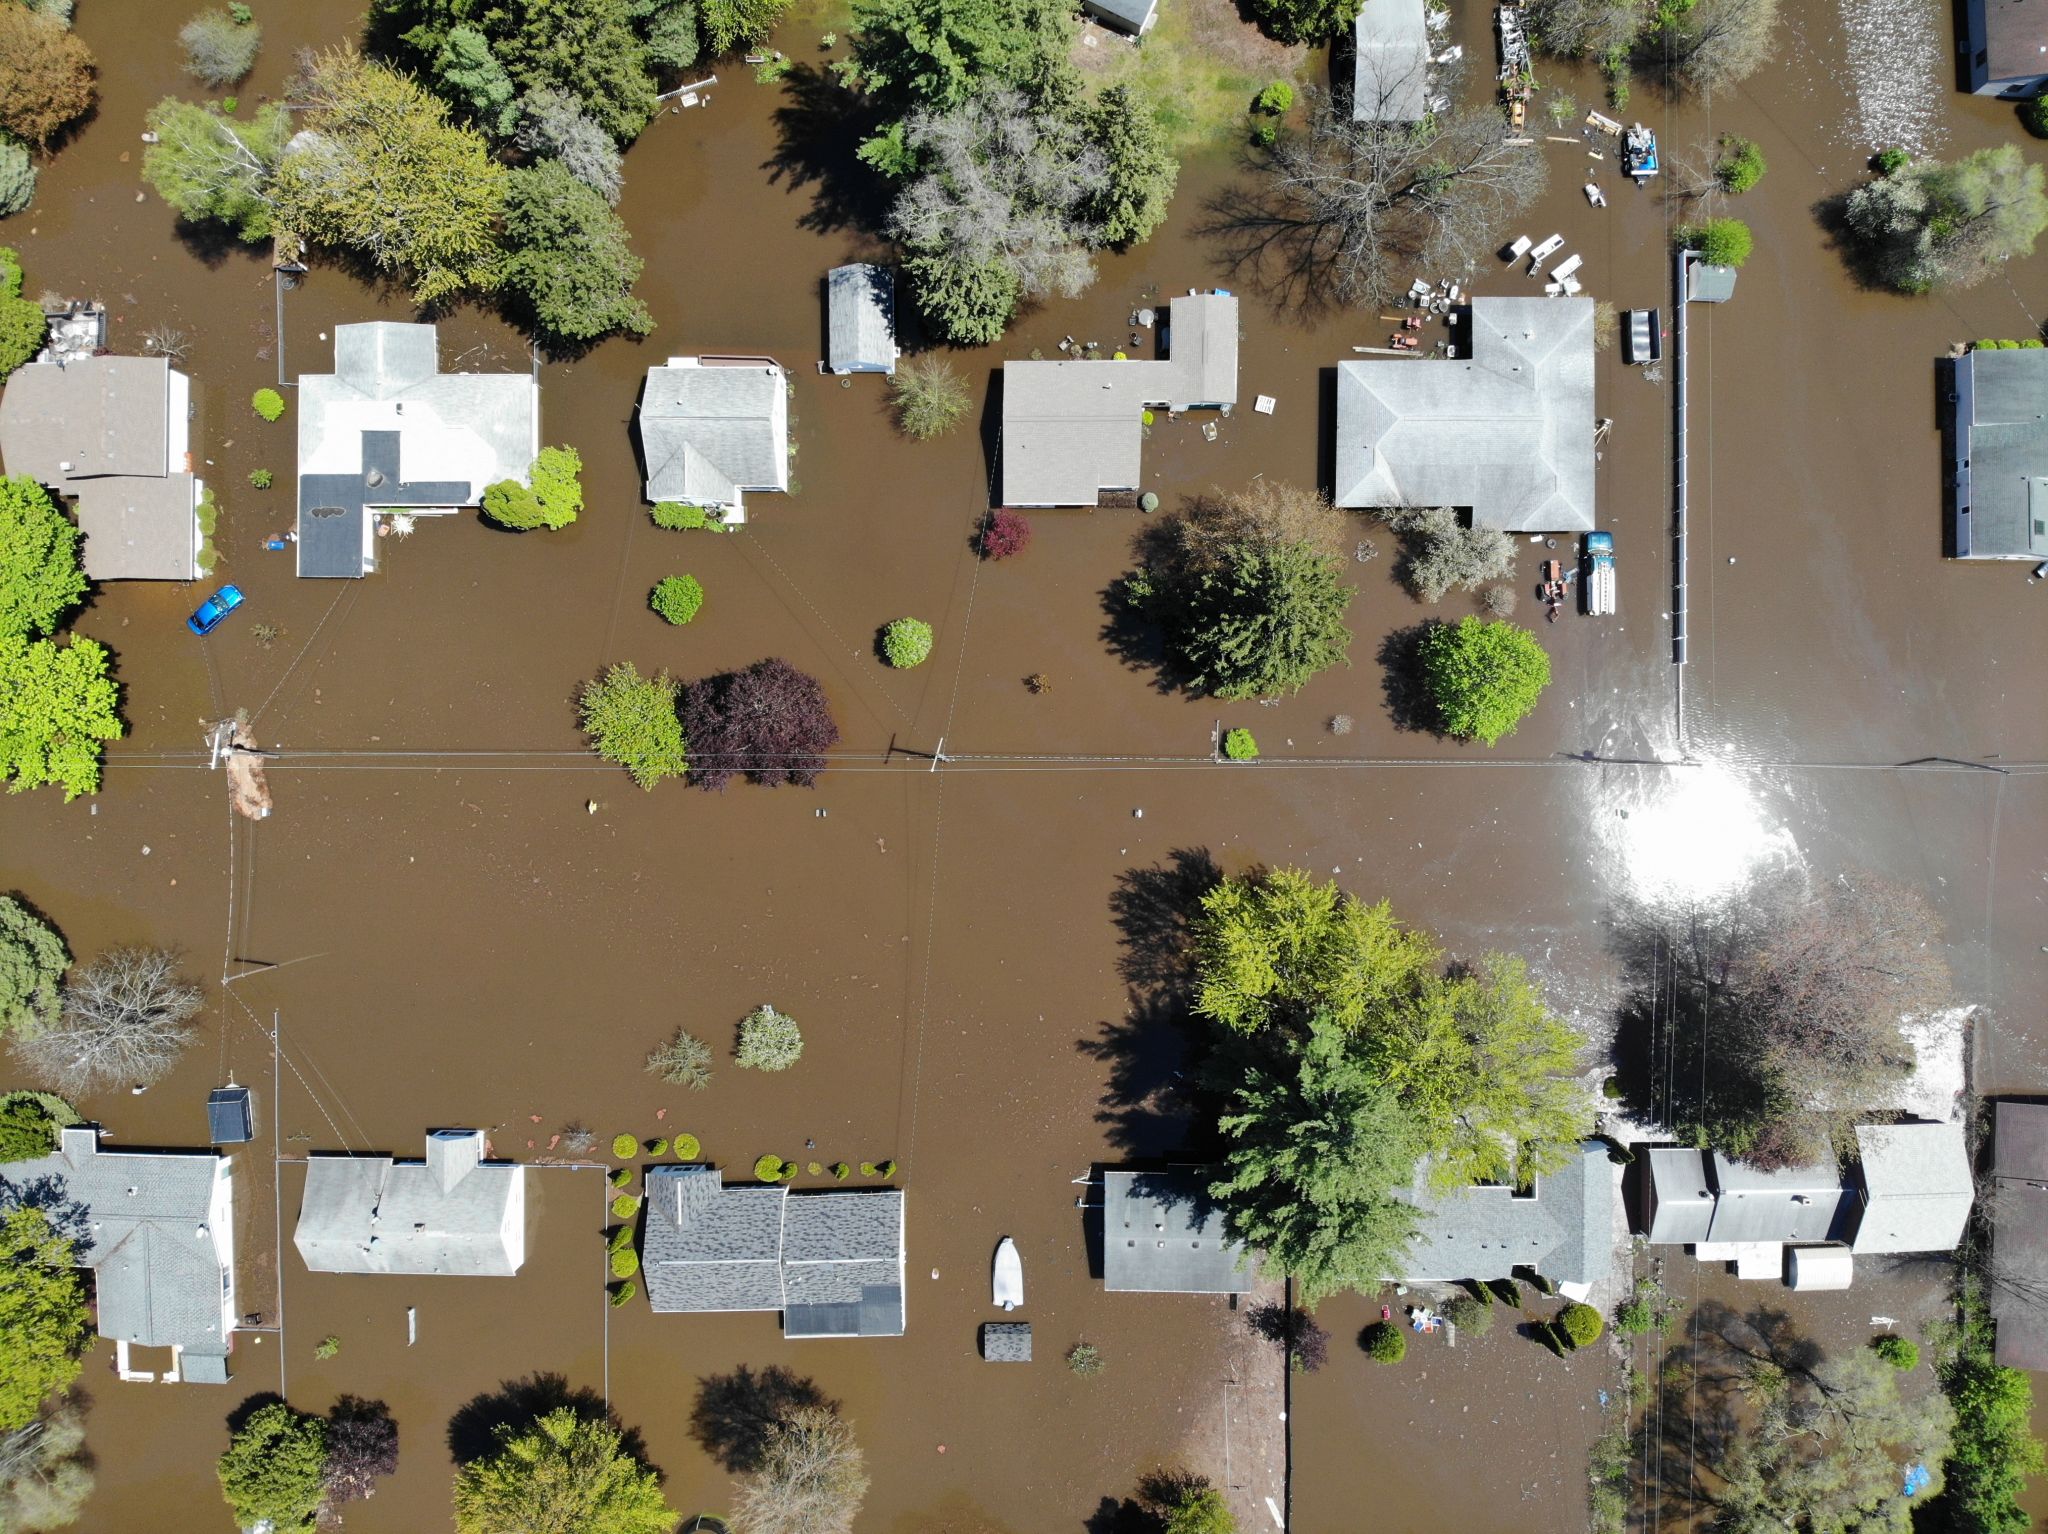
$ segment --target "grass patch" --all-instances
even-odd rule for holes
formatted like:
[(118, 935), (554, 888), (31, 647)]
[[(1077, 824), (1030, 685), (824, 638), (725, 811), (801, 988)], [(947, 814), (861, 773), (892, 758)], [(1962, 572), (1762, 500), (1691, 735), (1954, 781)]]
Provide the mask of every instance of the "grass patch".
[(1077, 44), (1072, 56), (1086, 78), (1097, 87), (1123, 82), (1136, 85), (1152, 103), (1159, 122), (1176, 150), (1242, 142), (1249, 103), (1274, 81), (1309, 84), (1310, 49), (1277, 44), (1245, 21), (1231, 0), (1179, 0), (1160, 9), (1158, 23), (1137, 47), (1098, 27), (1083, 33), (1097, 38), (1095, 48)]

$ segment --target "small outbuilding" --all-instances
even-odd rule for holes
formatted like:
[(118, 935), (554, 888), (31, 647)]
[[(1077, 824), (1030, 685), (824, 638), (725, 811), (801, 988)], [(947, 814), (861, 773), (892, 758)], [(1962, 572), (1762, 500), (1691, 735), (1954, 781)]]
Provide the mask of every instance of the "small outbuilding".
[(1787, 1247), (1784, 1256), (1784, 1282), (1790, 1289), (1812, 1291), (1837, 1291), (1851, 1288), (1854, 1276), (1854, 1259), (1850, 1248), (1839, 1244)]
[(1032, 1330), (1029, 1323), (1004, 1322), (1000, 1323), (985, 1323), (981, 1329), (982, 1354), (984, 1361), (995, 1363), (1028, 1363), (1032, 1361)]
[(1686, 297), (1690, 302), (1721, 303), (1733, 298), (1738, 271), (1732, 266), (1710, 264), (1692, 255), (1686, 262)]
[(1206, 1190), (1211, 1175), (1208, 1168), (1182, 1166), (1155, 1173), (1113, 1169), (1104, 1173), (1103, 1222), (1104, 1287), (1106, 1291), (1199, 1294), (1233, 1294), (1248, 1291), (1258, 1276), (1247, 1261), (1244, 1245), (1228, 1236), (1224, 1214)]
[(895, 328), (895, 287), (893, 270), (879, 265), (859, 263), (835, 267), (828, 275), (826, 287), (828, 337), (827, 370), (834, 374), (872, 373), (893, 374), (899, 354)]
[(247, 1143), (253, 1139), (253, 1115), (250, 1089), (230, 1082), (227, 1086), (213, 1090), (209, 1096), (207, 1107), (210, 1142), (215, 1145)]
[(1082, 7), (1085, 12), (1108, 27), (1139, 38), (1156, 24), (1157, 17), (1157, 0), (1082, 0)]

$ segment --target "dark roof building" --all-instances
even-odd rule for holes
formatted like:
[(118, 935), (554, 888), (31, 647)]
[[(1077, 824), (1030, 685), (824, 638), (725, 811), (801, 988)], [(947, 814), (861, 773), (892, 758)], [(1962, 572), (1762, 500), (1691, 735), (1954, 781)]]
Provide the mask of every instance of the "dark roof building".
[(1963, 0), (1970, 90), (1978, 94), (2020, 98), (2036, 96), (2048, 82), (2048, 11), (2035, 0)]
[(903, 1193), (890, 1189), (792, 1195), (783, 1184), (725, 1186), (715, 1167), (658, 1166), (646, 1174), (646, 1221), (642, 1267), (652, 1308), (658, 1312), (781, 1311), (785, 1338), (902, 1336), (905, 1326)]
[(1957, 559), (2048, 559), (2048, 349), (1974, 349), (1947, 365), (1951, 371), (1946, 439), (1951, 483), (1949, 549)]
[(1517, 1267), (1533, 1269), (1582, 1297), (1583, 1289), (1608, 1277), (1614, 1240), (1615, 1169), (1602, 1142), (1581, 1143), (1557, 1173), (1535, 1179), (1526, 1191), (1502, 1185), (1470, 1186), (1443, 1192), (1432, 1191), (1420, 1178), (1406, 1196), (1420, 1213), (1418, 1235), (1409, 1252), (1402, 1277), (1415, 1282), (1507, 1279)]
[(1082, 9), (1106, 25), (1134, 36), (1140, 36), (1151, 29), (1157, 19), (1157, 0), (1082, 0)]
[(891, 268), (869, 264), (849, 264), (832, 269), (827, 277), (828, 370), (835, 374), (866, 373), (894, 374), (898, 354), (894, 316), (894, 276)]
[(207, 1106), (210, 1142), (216, 1145), (245, 1143), (253, 1140), (253, 1122), (251, 1092), (249, 1088), (231, 1083), (210, 1093)]
[(1032, 1361), (1032, 1330), (1029, 1323), (984, 1323), (981, 1329), (982, 1355), (985, 1361), (1000, 1363), (1028, 1363)]
[(1995, 1106), (1993, 1134), (1992, 1239), (1992, 1281), (1989, 1287), (1989, 1306), (1996, 1325), (1995, 1358), (1999, 1365), (2035, 1371), (2048, 1370), (2048, 1104), (1999, 1101)]
[(1104, 1287), (1111, 1292), (1231, 1294), (1247, 1291), (1258, 1279), (1242, 1243), (1228, 1237), (1223, 1213), (1206, 1192), (1213, 1173), (1209, 1168), (1174, 1167), (1162, 1172), (1111, 1170), (1104, 1173), (1103, 1216)]

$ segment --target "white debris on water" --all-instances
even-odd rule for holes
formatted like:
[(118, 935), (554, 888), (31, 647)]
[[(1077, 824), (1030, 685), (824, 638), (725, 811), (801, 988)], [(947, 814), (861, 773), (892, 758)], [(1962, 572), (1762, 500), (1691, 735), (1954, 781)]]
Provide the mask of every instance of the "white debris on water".
[(1836, 80), (1850, 106), (1844, 126), (1851, 146), (1869, 153), (1894, 145), (1922, 155), (1940, 147), (1942, 118), (1952, 73), (1943, 43), (1947, 35), (1947, 8), (1929, 0), (1840, 0), (1848, 78)]

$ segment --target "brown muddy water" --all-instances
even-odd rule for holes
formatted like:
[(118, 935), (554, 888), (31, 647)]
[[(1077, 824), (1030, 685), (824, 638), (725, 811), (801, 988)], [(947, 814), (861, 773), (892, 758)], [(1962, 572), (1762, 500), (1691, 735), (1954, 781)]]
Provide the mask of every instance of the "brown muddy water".
[[(1428, 615), (1392, 584), (1390, 544), (1360, 569), (1353, 663), (1271, 709), (1173, 696), (1105, 645), (1103, 592), (1125, 566), (1135, 512), (1042, 514), (1028, 555), (986, 568), (967, 549), (987, 496), (986, 423), (934, 445), (895, 436), (876, 380), (819, 377), (821, 273), (876, 247), (788, 169), (772, 90), (731, 69), (708, 110), (661, 118), (629, 155), (625, 201), (658, 331), (543, 370), (543, 433), (583, 452), (589, 510), (565, 533), (515, 539), (461, 517), (426, 523), (362, 583), (301, 583), (260, 541), (290, 524), (291, 420), (265, 427), (242, 402), (280, 374), (270, 272), (255, 258), (188, 249), (139, 180), (141, 114), (178, 79), (173, 14), (135, 0), (82, 0), (77, 25), (102, 59), (102, 107), (4, 231), (40, 287), (107, 299), (126, 349), (158, 322), (191, 334), (197, 444), (223, 497), (220, 573), (250, 593), (248, 612), (202, 645), (181, 629), (196, 592), (130, 583), (101, 591), (78, 627), (117, 649), (130, 726), (96, 802), (8, 801), (0, 869), (87, 953), (122, 940), (182, 945), (196, 974), (284, 964), (213, 992), (207, 1032), (177, 1073), (145, 1096), (86, 1103), (125, 1142), (193, 1143), (205, 1089), (232, 1073), (259, 1085), (264, 1134), (240, 1159), (246, 1303), (282, 1332), (243, 1335), (233, 1390), (163, 1390), (88, 1373), (101, 1478), (87, 1528), (226, 1528), (210, 1469), (243, 1393), (280, 1387), (313, 1410), (345, 1391), (387, 1398), (403, 1429), (403, 1468), (348, 1524), (370, 1532), (446, 1526), (450, 1418), (499, 1382), (546, 1370), (609, 1395), (687, 1510), (723, 1506), (728, 1482), (688, 1433), (697, 1379), (739, 1365), (787, 1364), (845, 1403), (875, 1475), (862, 1529), (915, 1534), (1081, 1529), (1156, 1465), (1185, 1462), (1230, 1485), (1246, 1529), (1280, 1493), (1272, 1361), (1246, 1355), (1221, 1301), (1104, 1295), (1091, 1272), (1077, 1182), (1095, 1165), (1177, 1149), (1176, 1032), (1123, 988), (1111, 900), (1125, 877), (1203, 848), (1227, 869), (1287, 861), (1334, 874), (1468, 951), (1517, 948), (1596, 1033), (1615, 984), (1602, 926), (1616, 894), (1720, 889), (1764, 859), (1878, 869), (1927, 889), (1948, 924), (1960, 999), (1979, 1005), (1978, 1085), (2041, 1087), (2043, 975), (2045, 713), (2019, 671), (2043, 646), (2042, 595), (2017, 570), (1942, 564), (1932, 360), (1961, 338), (2033, 334), (2045, 262), (1939, 302), (1906, 303), (1852, 288), (1811, 212), (1858, 174), (1834, 6), (1800, 7), (1780, 63), (1705, 115), (1638, 98), (1671, 153), (1735, 130), (1761, 141), (1773, 171), (1743, 202), (1760, 246), (1730, 306), (1694, 313), (1694, 645), (1681, 726), (1667, 649), (1669, 388), (1602, 358), (1600, 506), (1621, 547), (1621, 617), (1539, 624), (1557, 679), (1538, 714), (1491, 755), (1398, 729), (1382, 701), (1380, 644)], [(538, 1158), (571, 1120), (600, 1134), (696, 1132), (716, 1161), (897, 1159), (908, 1195), (909, 1335), (897, 1342), (783, 1344), (772, 1317), (661, 1317), (603, 1306), (598, 1174), (538, 1171), (527, 1268), (513, 1281), (315, 1277), (275, 1244), (308, 1150), (414, 1150), (428, 1125), (490, 1125), (500, 1154)], [(1577, 1529), (1601, 1378), (1497, 1336), (1449, 1366), (1377, 1371), (1349, 1344), (1370, 1307), (1331, 1302), (1335, 1358), (1293, 1400), (1294, 1528)], [(1241, 392), (1278, 397), (1276, 415), (1161, 424), (1145, 448), (1148, 481), (1165, 496), (1317, 469), (1327, 369), (1385, 331), (1374, 317), (1276, 314), (1199, 232), (1205, 198), (1239, 171), (1216, 152), (1188, 159), (1172, 222), (1077, 301), (1026, 317), (1002, 348), (958, 357), (985, 400), (990, 368), (1068, 335), (1115, 342), (1142, 298), (1220, 282), (1247, 294)], [(613, 659), (696, 675), (778, 653), (825, 680), (848, 752), (815, 792), (642, 793), (580, 753), (574, 688)], [(645, 366), (692, 351), (770, 352), (791, 368), (797, 485), (732, 538), (661, 533), (645, 518), (628, 422)], [(1526, 231), (1567, 235), (1594, 296), (1669, 309), (1664, 204), (1599, 170), (1611, 207), (1585, 205), (1583, 148), (1545, 143), (1553, 186)], [(764, 999), (803, 1022), (808, 1050), (786, 1078), (720, 1077), (695, 1098), (641, 1074), (643, 1052), (679, 1023), (717, 1041)], [(274, 747), (272, 820), (238, 825), (196, 754), (200, 722), (240, 705)], [(408, 311), (320, 267), (285, 301), (284, 372), (325, 366), (333, 325)], [(993, 1243), (1008, 1233), (1024, 1251), (1039, 1363), (995, 1370), (975, 1357)], [(357, 11), (325, 0), (277, 10), (246, 98), (277, 87), (293, 47), (352, 35)], [(524, 366), (519, 338), (485, 315), (443, 322), (444, 366)], [(1950, 152), (2014, 137), (2008, 110), (1939, 93), (1932, 131)], [(897, 675), (873, 659), (876, 626), (908, 612), (937, 626), (934, 661)], [(697, 622), (671, 630), (643, 607), (653, 580), (686, 569), (710, 594)], [(1206, 760), (1217, 723), (1255, 728), (1267, 759), (1236, 770)], [(1876, 1303), (1861, 1291), (1811, 1302), (1820, 1323), (1853, 1329)], [(1085, 1337), (1109, 1360), (1097, 1379), (1071, 1377), (1057, 1355)], [(1492, 58), (1485, 14), (1458, 17), (1469, 57)], [(1994, 761), (2011, 771), (1891, 769), (1928, 757)], [(1629, 766), (1690, 747), (1708, 768)], [(1525, 280), (1482, 268), (1480, 291), (1522, 292)], [(807, 58), (817, 29), (789, 26), (782, 45)], [(1547, 70), (1585, 103), (1594, 83)]]

